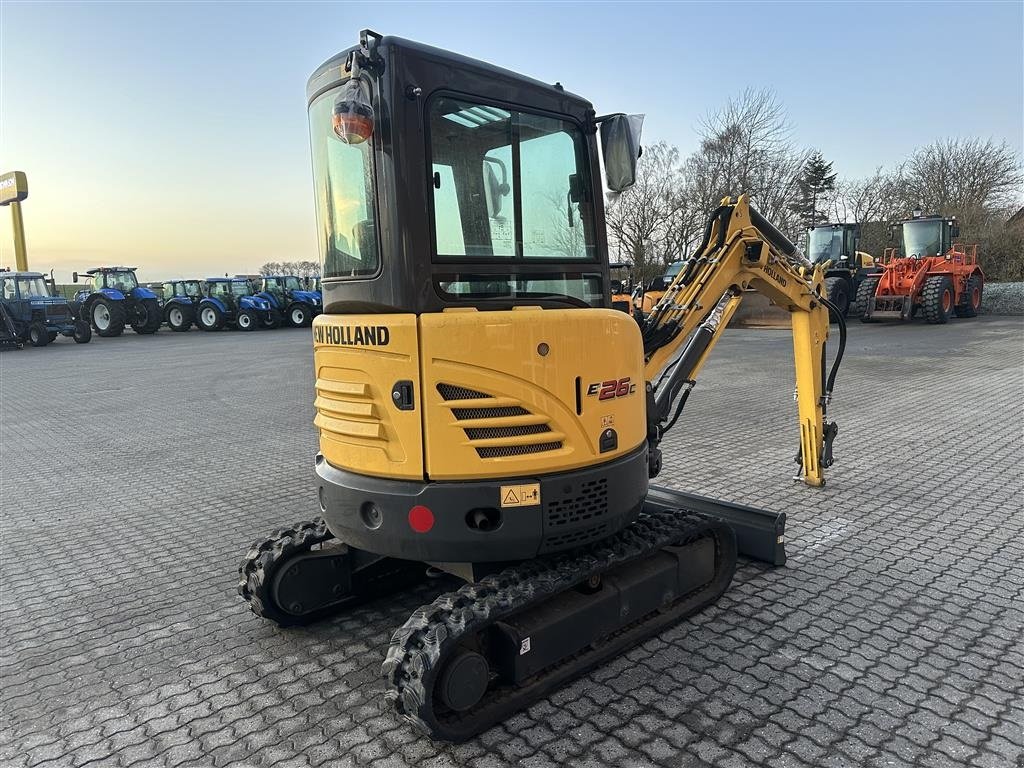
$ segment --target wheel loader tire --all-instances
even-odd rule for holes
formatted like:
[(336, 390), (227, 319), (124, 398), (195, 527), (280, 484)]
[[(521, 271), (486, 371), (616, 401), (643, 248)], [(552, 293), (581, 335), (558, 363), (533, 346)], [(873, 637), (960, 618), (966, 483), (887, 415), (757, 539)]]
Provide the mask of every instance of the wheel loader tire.
[(125, 327), (126, 311), (123, 302), (109, 299), (104, 296), (96, 299), (89, 308), (88, 315), (92, 325), (100, 337), (116, 337), (121, 335)]
[[(851, 301), (850, 296), (850, 290), (848, 282), (845, 278), (839, 277), (834, 277), (830, 278), (826, 278), (824, 285), (827, 299), (836, 307), (840, 316), (845, 318), (849, 309)], [(839, 319), (830, 309), (830, 322), (834, 323), (838, 323)]]
[(962, 318), (972, 318), (977, 316), (981, 307), (983, 288), (983, 278), (979, 275), (974, 275), (969, 278), (967, 282), (959, 304), (955, 308), (956, 316)]
[(92, 329), (89, 323), (83, 320), (78, 320), (75, 324), (73, 335), (73, 339), (76, 344), (90, 343), (92, 336)]
[(32, 346), (37, 347), (44, 347), (50, 343), (50, 337), (45, 325), (41, 322), (36, 322), (31, 324), (28, 330), (28, 339)]
[(236, 327), (241, 331), (254, 331), (258, 326), (258, 320), (255, 312), (250, 309), (243, 309), (238, 312), (236, 319)]
[(297, 302), (288, 307), (286, 313), (287, 322), (292, 327), (305, 327), (311, 324), (312, 320), (312, 310), (306, 303)]
[(936, 275), (926, 279), (921, 296), (921, 305), (926, 321), (931, 324), (947, 324), (954, 309), (954, 289), (952, 279), (947, 275)]
[(193, 310), (185, 308), (180, 304), (171, 304), (166, 311), (166, 321), (168, 326), (172, 331), (179, 332), (185, 332), (189, 330), (193, 321)]
[(146, 335), (155, 333), (159, 328), (163, 321), (163, 315), (159, 303), (156, 299), (144, 299), (139, 302), (137, 309), (137, 317), (131, 324), (132, 329), (138, 334), (142, 334)]
[(867, 314), (868, 307), (872, 304), (880, 278), (874, 278), (867, 278), (862, 281), (858, 287), (854, 302), (854, 310), (856, 314), (862, 322), (871, 322), (870, 318)]
[(215, 306), (210, 305), (200, 307), (197, 317), (197, 324), (199, 328), (205, 331), (216, 331), (223, 327), (225, 321), (223, 312)]

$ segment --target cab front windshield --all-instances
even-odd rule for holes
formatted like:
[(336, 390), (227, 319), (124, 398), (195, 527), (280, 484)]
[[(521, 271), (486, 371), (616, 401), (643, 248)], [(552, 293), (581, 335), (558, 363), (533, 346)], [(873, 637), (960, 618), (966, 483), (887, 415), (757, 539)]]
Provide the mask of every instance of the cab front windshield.
[(46, 282), (42, 277), (35, 277), (31, 278), (21, 278), (17, 279), (19, 291), (21, 298), (44, 297), (49, 297), (50, 295)]
[(186, 296), (194, 298), (202, 297), (201, 285), (199, 281), (188, 281), (184, 283), (184, 292)]
[[(118, 290), (124, 293), (129, 292), (138, 286), (138, 282), (135, 273), (130, 271), (117, 271), (115, 272), (109, 272), (105, 274), (107, 288)], [(103, 274), (97, 274), (96, 279), (97, 287), (102, 287)]]
[(244, 280), (231, 281), (230, 286), (232, 295), (239, 297), (249, 295), (249, 288), (248, 281)]
[(911, 257), (922, 257), (940, 255), (943, 220), (934, 220), (932, 221), (925, 221), (903, 222), (902, 227), (904, 255)]
[(812, 262), (821, 263), (830, 260), (837, 261), (842, 258), (843, 232), (841, 228), (825, 227), (816, 227), (808, 230), (808, 256)]

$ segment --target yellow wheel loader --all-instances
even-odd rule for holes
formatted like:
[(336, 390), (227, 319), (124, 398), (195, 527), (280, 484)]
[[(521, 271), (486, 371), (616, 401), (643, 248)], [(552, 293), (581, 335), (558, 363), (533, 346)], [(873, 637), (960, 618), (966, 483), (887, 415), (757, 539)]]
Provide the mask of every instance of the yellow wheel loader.
[(739, 553), (777, 564), (784, 562), (784, 515), (652, 486), (662, 467), (662, 438), (676, 424), (699, 370), (750, 286), (792, 312), (797, 392), (798, 480), (822, 486), (836, 427), (824, 419), (842, 350), (826, 376), (825, 344), (830, 328), (821, 272), (743, 198), (724, 200), (708, 219), (701, 246), (683, 263), (642, 325), (612, 306), (600, 160), (608, 187), (619, 192), (633, 184), (638, 154), (636, 122), (624, 114), (598, 115), (588, 101), (553, 85), (425, 45), (364, 31), (358, 44), (324, 63), (309, 80), (308, 97), (317, 219), (323, 262), (324, 313), (313, 322), (316, 425), (320, 438), (314, 478), (323, 518), (285, 528), (253, 544), (240, 567), (239, 591), (257, 614), (283, 625), (305, 623), (404, 588), (431, 573), (448, 572), (466, 583), (415, 611), (394, 634), (383, 664), (390, 699), (400, 715), (435, 740), (464, 741), (547, 694), (561, 683), (716, 601), (730, 583)]

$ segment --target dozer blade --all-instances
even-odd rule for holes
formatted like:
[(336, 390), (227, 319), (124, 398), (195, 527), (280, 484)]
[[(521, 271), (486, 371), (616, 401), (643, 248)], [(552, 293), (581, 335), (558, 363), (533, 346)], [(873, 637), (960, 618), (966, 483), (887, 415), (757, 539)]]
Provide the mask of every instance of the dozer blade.
[(786, 514), (720, 500), (656, 485), (650, 485), (643, 508), (646, 513), (662, 512), (686, 509), (708, 517), (726, 522), (735, 532), (739, 555), (778, 566), (786, 564), (785, 539)]
[(736, 567), (736, 539), (729, 525), (680, 510), (643, 514), (635, 523), (615, 536), (575, 552), (526, 562), (444, 595), (416, 611), (394, 634), (382, 671), (391, 686), (387, 694), (399, 714), (435, 741), (464, 741), (531, 704), (574, 677), (716, 601), (728, 587)]

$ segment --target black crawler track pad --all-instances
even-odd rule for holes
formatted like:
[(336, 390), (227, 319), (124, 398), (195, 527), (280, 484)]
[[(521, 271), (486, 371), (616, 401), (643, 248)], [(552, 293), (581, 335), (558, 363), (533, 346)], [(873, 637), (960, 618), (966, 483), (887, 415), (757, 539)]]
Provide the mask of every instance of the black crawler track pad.
[(283, 627), (307, 624), (330, 616), (364, 602), (410, 587), (424, 578), (424, 567), (419, 563), (376, 556), (341, 544), (333, 536), (321, 518), (277, 530), (268, 538), (254, 541), (239, 566), (238, 592), (256, 615), (274, 621)]
[(736, 566), (736, 539), (729, 525), (677, 510), (642, 515), (636, 523), (612, 538), (570, 554), (523, 563), (442, 596), (418, 610), (395, 632), (382, 671), (391, 686), (387, 694), (398, 713), (434, 740), (462, 742), (529, 705), (571, 679), (716, 601), (729, 585)]

